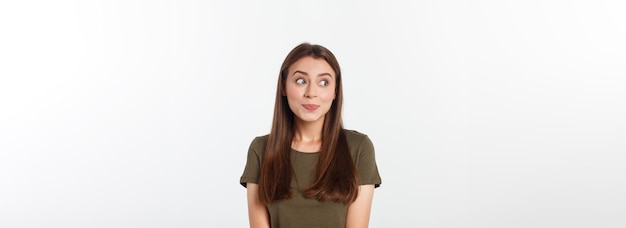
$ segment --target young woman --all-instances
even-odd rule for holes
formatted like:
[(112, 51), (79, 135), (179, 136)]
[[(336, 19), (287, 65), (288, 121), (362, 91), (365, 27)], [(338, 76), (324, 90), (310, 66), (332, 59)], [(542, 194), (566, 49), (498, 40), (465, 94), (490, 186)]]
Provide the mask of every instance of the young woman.
[(282, 228), (297, 227), (301, 228), (314, 227), (368, 227), (369, 218), (374, 188), (379, 186), (381, 181), (375, 161), (373, 145), (367, 136), (356, 131), (343, 129), (341, 116), (342, 100), (342, 84), (340, 68), (335, 56), (327, 49), (321, 46), (304, 43), (296, 47), (288, 54), (281, 67), (277, 87), (273, 122), (270, 134), (254, 138), (250, 146), (246, 166), (240, 182), (247, 190), (248, 210), (251, 227), (265, 227)]

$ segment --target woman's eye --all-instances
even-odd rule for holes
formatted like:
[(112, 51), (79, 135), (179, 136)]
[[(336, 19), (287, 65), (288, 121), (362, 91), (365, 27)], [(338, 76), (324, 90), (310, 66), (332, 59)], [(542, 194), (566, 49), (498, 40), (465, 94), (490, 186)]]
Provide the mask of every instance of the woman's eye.
[(301, 78), (300, 78), (296, 80), (296, 83), (299, 84), (305, 84), (305, 80)]
[(328, 86), (329, 82), (325, 80), (322, 80), (322, 82), (321, 80), (319, 84), (322, 86)]

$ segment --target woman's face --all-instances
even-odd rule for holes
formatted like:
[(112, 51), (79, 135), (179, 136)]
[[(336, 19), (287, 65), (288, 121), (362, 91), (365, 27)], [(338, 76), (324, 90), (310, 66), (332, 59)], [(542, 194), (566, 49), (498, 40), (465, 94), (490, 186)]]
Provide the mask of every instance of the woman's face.
[(285, 83), (285, 93), (290, 108), (297, 118), (305, 122), (312, 122), (323, 121), (326, 114), (329, 110), (335, 97), (335, 88), (336, 76), (334, 71), (328, 63), (324, 59), (320, 58), (316, 59), (308, 56), (300, 59), (291, 65), (289, 68)]

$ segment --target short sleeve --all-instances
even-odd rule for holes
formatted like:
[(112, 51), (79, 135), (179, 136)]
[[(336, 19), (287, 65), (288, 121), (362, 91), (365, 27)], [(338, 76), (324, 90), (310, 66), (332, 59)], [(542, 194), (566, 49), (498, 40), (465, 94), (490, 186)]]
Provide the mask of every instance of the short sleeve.
[(379, 174), (375, 158), (375, 154), (374, 147), (368, 136), (364, 136), (358, 146), (356, 151), (357, 155), (355, 161), (356, 167), (359, 175), (360, 185), (368, 185), (372, 184), (376, 187), (379, 187), (381, 183), (381, 178)]
[(262, 159), (261, 157), (264, 147), (263, 142), (262, 144), (263, 138), (261, 137), (256, 137), (251, 143), (248, 152), (246, 165), (243, 173), (240, 179), (240, 183), (243, 187), (247, 187), (247, 183), (258, 183), (259, 176), (261, 163)]

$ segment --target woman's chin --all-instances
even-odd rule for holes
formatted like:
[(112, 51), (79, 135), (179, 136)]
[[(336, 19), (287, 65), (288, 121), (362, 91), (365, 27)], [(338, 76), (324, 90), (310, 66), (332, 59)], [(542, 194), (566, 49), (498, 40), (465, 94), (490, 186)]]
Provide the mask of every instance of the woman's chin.
[(302, 116), (297, 116), (297, 120), (298, 118), (301, 122), (308, 123), (313, 123), (317, 122), (321, 120), (323, 120), (323, 116), (311, 115), (300, 115)]

